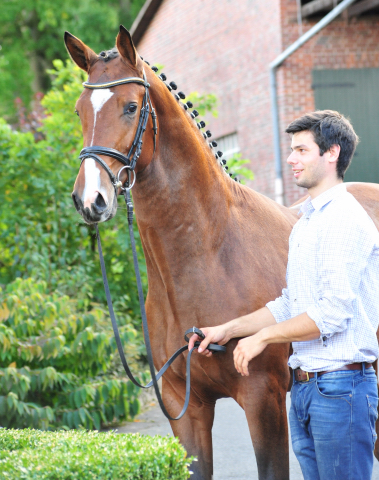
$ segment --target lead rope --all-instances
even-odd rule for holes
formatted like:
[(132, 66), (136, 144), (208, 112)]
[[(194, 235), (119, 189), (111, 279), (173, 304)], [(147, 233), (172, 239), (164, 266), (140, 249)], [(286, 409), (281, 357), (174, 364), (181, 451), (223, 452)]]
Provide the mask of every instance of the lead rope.
[[(136, 380), (131, 371), (126, 360), (115, 316), (107, 278), (98, 225), (95, 224), (99, 255), (102, 274), (105, 292), (115, 338), (118, 350), (123, 367), (129, 379), (137, 386), (145, 389), (153, 386), (161, 409), (165, 416), (170, 420), (179, 420), (185, 413), (188, 407), (190, 396), (190, 362), (193, 351), (199, 346), (200, 342), (195, 342), (195, 346), (189, 351), (186, 363), (186, 392), (184, 405), (181, 412), (177, 417), (173, 417), (168, 413), (164, 404), (159, 390), (158, 381), (177, 357), (186, 350), (188, 349), (188, 345), (179, 348), (168, 360), (156, 375), (152, 355), (151, 346), (148, 328), (142, 284), (135, 243), (133, 228), (133, 222), (134, 210), (130, 195), (129, 189), (125, 189), (123, 193), (127, 207), (129, 234), (132, 248), (134, 268), (135, 270), (142, 322), (144, 339), (146, 347), (148, 362), (152, 380), (146, 385), (142, 385)], [(185, 339), (188, 343), (188, 333), (195, 333), (204, 339), (204, 334), (198, 328), (194, 327), (185, 332)], [(226, 351), (225, 347), (214, 344), (209, 344), (208, 349), (214, 351)]]

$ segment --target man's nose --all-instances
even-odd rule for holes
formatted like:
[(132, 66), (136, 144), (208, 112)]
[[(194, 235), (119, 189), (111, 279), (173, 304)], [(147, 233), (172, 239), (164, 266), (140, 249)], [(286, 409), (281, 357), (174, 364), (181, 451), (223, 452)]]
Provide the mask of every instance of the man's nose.
[(291, 152), (287, 159), (287, 163), (290, 165), (293, 165), (297, 163), (296, 152), (292, 151), (294, 152)]

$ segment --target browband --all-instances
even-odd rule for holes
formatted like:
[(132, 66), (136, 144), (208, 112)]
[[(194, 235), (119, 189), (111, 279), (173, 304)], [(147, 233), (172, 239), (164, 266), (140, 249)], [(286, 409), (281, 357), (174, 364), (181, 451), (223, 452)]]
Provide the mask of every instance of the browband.
[(95, 83), (83, 82), (82, 84), (85, 88), (92, 89), (100, 89), (107, 88), (129, 83), (138, 83), (145, 86), (146, 88), (150, 88), (150, 84), (143, 79), (138, 77), (130, 77), (122, 79), (121, 79), (105, 83)]

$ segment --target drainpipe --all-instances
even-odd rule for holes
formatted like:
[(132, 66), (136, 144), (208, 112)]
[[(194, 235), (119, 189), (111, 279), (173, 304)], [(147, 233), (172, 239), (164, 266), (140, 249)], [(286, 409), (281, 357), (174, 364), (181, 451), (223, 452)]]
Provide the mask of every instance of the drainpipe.
[(273, 124), (274, 144), (275, 166), (276, 177), (275, 182), (275, 200), (282, 205), (284, 203), (283, 192), (283, 178), (281, 161), (280, 142), (280, 134), (276, 76), (277, 68), (291, 55), (312, 37), (320, 31), (332, 21), (354, 2), (356, 0), (344, 0), (339, 4), (309, 30), (299, 38), (283, 52), (273, 61), (269, 64), (270, 72), (270, 82), (271, 108)]

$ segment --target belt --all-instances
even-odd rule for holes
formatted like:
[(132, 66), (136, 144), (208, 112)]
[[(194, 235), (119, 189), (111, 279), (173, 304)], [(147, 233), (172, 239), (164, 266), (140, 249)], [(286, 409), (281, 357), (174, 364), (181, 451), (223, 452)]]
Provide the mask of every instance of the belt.
[[(338, 371), (355, 370), (362, 370), (362, 363), (351, 363), (353, 364), (346, 365), (335, 370), (322, 371), (318, 372), (307, 372), (302, 370), (300, 367), (294, 370), (295, 380), (299, 382), (305, 382), (315, 377), (315, 373), (317, 373), (318, 377), (326, 373), (334, 372)], [(365, 362), (365, 368), (370, 368), (374, 364)]]

